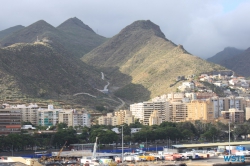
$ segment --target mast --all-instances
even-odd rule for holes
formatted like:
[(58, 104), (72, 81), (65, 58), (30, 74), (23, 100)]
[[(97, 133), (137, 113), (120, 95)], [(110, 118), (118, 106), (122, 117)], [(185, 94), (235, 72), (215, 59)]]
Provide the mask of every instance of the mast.
[(96, 142), (94, 144), (93, 152), (92, 156), (92, 160), (95, 160), (96, 159), (96, 155), (97, 141), (98, 137), (96, 137)]

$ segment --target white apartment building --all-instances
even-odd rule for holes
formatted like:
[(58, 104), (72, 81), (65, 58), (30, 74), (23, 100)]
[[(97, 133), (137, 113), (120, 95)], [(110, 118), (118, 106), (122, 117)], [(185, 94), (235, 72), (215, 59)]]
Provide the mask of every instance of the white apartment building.
[(167, 101), (163, 102), (159, 102), (147, 101), (149, 102), (137, 103), (130, 105), (130, 110), (135, 117), (135, 119), (139, 119), (139, 121), (145, 125), (149, 125), (149, 121), (150, 115), (154, 112), (152, 111), (157, 110), (160, 115), (161, 115), (162, 119), (162, 121), (169, 121), (170, 117), (169, 106), (169, 102)]
[(61, 109), (54, 109), (53, 105), (48, 105), (48, 109), (38, 109), (37, 122), (38, 125), (45, 126), (55, 126), (58, 122), (59, 112), (63, 110)]
[(177, 88), (181, 91), (189, 91), (194, 90), (195, 86), (196, 85), (192, 82), (183, 82), (181, 86), (180, 86)]
[(91, 117), (89, 113), (88, 113), (84, 110), (78, 111), (74, 110), (73, 113), (73, 127), (78, 126), (84, 126), (91, 127)]

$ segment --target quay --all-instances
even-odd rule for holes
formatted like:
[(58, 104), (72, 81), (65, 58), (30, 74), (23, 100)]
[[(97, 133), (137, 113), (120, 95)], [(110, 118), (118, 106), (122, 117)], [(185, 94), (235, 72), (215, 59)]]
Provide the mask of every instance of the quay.
[(225, 162), (224, 159), (220, 158), (209, 158), (211, 159), (195, 160), (177, 161), (163, 161), (145, 162), (140, 162), (132, 163), (124, 162), (123, 164), (119, 164), (119, 165), (130, 166), (250, 166), (250, 160), (243, 162)]

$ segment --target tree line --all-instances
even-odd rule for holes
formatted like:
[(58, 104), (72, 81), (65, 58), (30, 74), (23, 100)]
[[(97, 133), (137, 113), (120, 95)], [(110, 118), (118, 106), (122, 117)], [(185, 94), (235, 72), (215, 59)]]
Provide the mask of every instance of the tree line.
[[(171, 122), (164, 122), (159, 125), (151, 125), (153, 126), (144, 125), (137, 121), (129, 125), (125, 124), (123, 126), (116, 126), (94, 125), (89, 128), (88, 127), (76, 126), (77, 127), (68, 126), (64, 123), (60, 123), (56, 126), (49, 127), (49, 130), (54, 130), (54, 133), (40, 133), (36, 131), (32, 134), (26, 131), (23, 131), (19, 134), (10, 134), (7, 136), (0, 136), (0, 148), (2, 151), (7, 150), (22, 150), (29, 149), (34, 151), (36, 147), (45, 148), (61, 148), (67, 140), (66, 146), (73, 144), (77, 144), (94, 143), (97, 136), (98, 138), (98, 144), (106, 144), (121, 143), (121, 133), (123, 127), (123, 138), (125, 143), (136, 142), (150, 142), (155, 143), (160, 140), (162, 142), (168, 140), (176, 140), (181, 141), (184, 143), (190, 143), (195, 141), (200, 142), (207, 142), (228, 141), (229, 135), (229, 124), (224, 124), (220, 122), (214, 123), (203, 123), (200, 121), (195, 121), (194, 123), (188, 122), (181, 122), (177, 123)], [(230, 123), (230, 134), (231, 140), (236, 141), (243, 138), (240, 136), (244, 136), (246, 140), (249, 132), (250, 134), (250, 121), (247, 121), (242, 124), (236, 124)], [(131, 128), (140, 128), (141, 130), (131, 135)], [(47, 128), (43, 126), (36, 126), (38, 131)], [(117, 127), (119, 132), (118, 134), (110, 129)]]

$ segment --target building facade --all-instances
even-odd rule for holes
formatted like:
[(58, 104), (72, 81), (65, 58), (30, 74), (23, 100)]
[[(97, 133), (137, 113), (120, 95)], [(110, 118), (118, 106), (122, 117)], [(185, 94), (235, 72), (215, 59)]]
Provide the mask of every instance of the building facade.
[(161, 102), (147, 101), (149, 102), (137, 103), (130, 105), (130, 110), (135, 117), (135, 119), (139, 119), (139, 121), (145, 125), (149, 125), (149, 121), (150, 115), (154, 112), (152, 111), (157, 110), (160, 115), (162, 119), (162, 121), (169, 121), (170, 117), (169, 106), (169, 101)]
[(229, 109), (229, 111), (222, 111), (221, 114), (222, 112), (222, 116), (223, 118), (228, 120), (233, 123), (243, 123), (245, 119), (245, 115), (243, 114), (245, 114), (243, 110), (239, 110), (235, 108), (231, 108), (233, 109)]
[(163, 122), (161, 116), (158, 112), (157, 110), (154, 110), (152, 114), (150, 115), (149, 122), (149, 126), (154, 125), (159, 125)]
[(21, 110), (17, 109), (13, 109), (8, 108), (4, 109), (0, 109), (0, 135), (7, 135), (13, 133), (20, 133), (21, 131)]
[(59, 112), (63, 109), (54, 109), (53, 105), (48, 105), (48, 109), (39, 109), (38, 112), (37, 117), (37, 121), (38, 125), (45, 126), (55, 126), (58, 122)]
[(186, 121), (186, 119), (188, 116), (187, 107), (187, 103), (184, 103), (180, 101), (172, 101), (171, 103), (170, 101), (169, 107), (170, 117), (168, 121), (175, 122), (181, 122)]
[(194, 100), (189, 103), (187, 103), (187, 115), (188, 115), (186, 119), (187, 120), (193, 121), (198, 120), (204, 121), (211, 122), (214, 120), (214, 114), (213, 103), (209, 100), (203, 101), (205, 100)]

